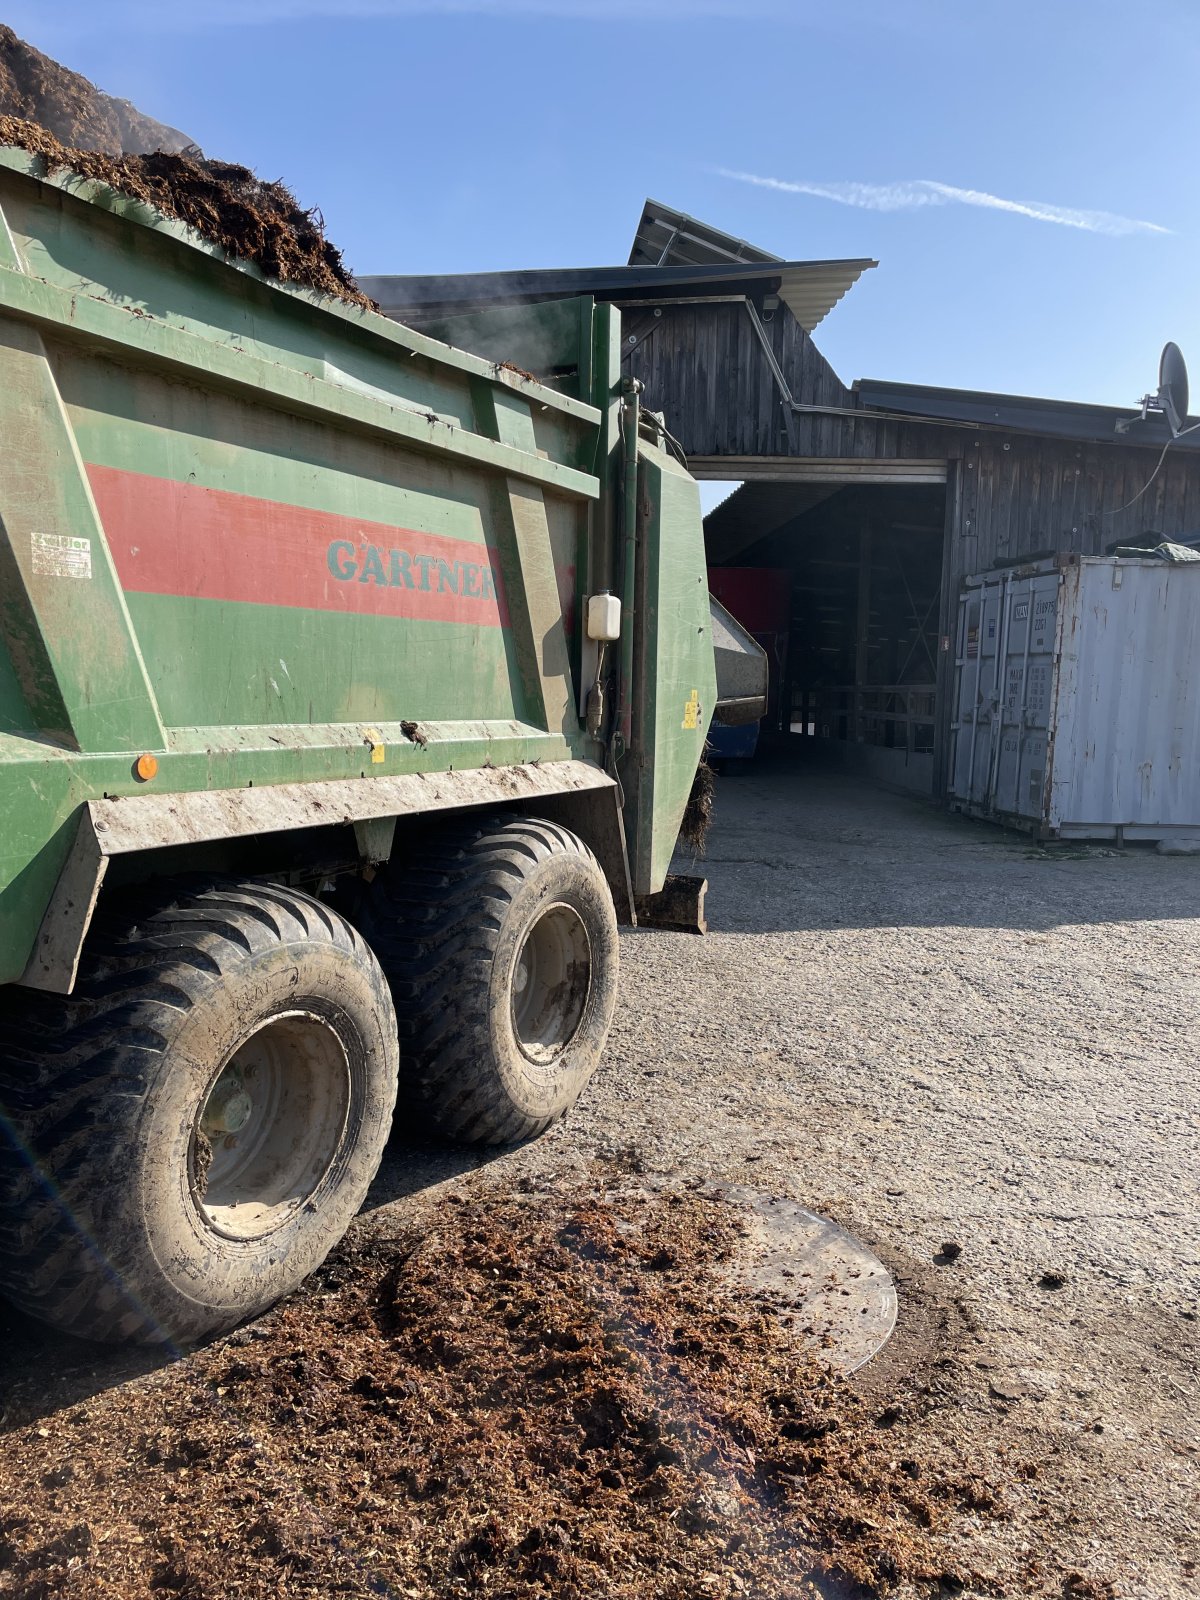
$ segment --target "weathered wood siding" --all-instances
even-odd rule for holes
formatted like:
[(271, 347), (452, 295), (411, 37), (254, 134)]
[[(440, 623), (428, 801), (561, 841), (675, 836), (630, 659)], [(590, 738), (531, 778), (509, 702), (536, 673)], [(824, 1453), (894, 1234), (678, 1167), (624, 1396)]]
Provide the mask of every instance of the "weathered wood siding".
[(1074, 443), (1022, 435), (1005, 435), (990, 430), (982, 435), (960, 437), (958, 505), (951, 524), (954, 547), (954, 571), (964, 573), (1046, 552), (1102, 553), (1115, 542), (1134, 542), (1151, 531), (1170, 538), (1200, 534), (1200, 458), (1194, 452), (1169, 453), (1154, 482), (1142, 493), (1153, 474), (1160, 451), (1116, 443)]
[[(1200, 450), (1171, 453), (1148, 492), (1135, 499), (1154, 471), (1160, 448), (1110, 441), (1087, 443), (981, 428), (796, 413), (789, 434), (785, 406), (746, 309), (742, 304), (688, 304), (626, 314), (626, 370), (644, 381), (646, 405), (666, 413), (668, 425), (690, 455), (853, 460), (946, 460), (949, 465), (947, 584), (955, 595), (965, 574), (1046, 552), (1101, 553), (1115, 542), (1132, 542), (1150, 531), (1171, 538), (1200, 534)], [(763, 325), (795, 401), (851, 409), (855, 398), (784, 306)]]
[[(814, 460), (946, 461), (946, 517), (938, 630), (941, 637), (953, 636), (962, 579), (975, 572), (1051, 553), (1101, 554), (1116, 543), (1134, 543), (1153, 533), (1169, 539), (1200, 535), (1200, 450), (1172, 451), (1147, 490), (1162, 449), (1117, 440), (1081, 442), (981, 427), (794, 412), (786, 406), (745, 305), (701, 303), (625, 312), (625, 370), (643, 380), (646, 405), (663, 413), (687, 453), (698, 456), (757, 456)], [(856, 399), (782, 304), (763, 326), (795, 402), (853, 410)], [(943, 788), (950, 715), (950, 654), (939, 651), (935, 786)]]
[[(686, 304), (656, 308), (662, 312), (624, 312), (625, 370), (643, 381), (647, 406), (666, 413), (668, 425), (689, 454), (876, 459), (945, 457), (948, 429), (923, 425), (795, 413), (789, 439), (787, 410), (748, 313), (742, 303)], [(786, 307), (781, 306), (762, 324), (794, 400), (802, 404), (852, 409), (854, 398)]]

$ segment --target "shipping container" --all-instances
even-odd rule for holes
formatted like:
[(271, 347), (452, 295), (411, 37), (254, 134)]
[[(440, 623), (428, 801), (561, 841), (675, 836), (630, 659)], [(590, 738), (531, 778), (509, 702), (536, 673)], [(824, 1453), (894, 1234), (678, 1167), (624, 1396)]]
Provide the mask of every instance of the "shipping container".
[(1040, 837), (1151, 841), (1200, 829), (1200, 562), (1147, 558), (1064, 556), (968, 578), (959, 601), (950, 796), (953, 808), (1029, 830)]

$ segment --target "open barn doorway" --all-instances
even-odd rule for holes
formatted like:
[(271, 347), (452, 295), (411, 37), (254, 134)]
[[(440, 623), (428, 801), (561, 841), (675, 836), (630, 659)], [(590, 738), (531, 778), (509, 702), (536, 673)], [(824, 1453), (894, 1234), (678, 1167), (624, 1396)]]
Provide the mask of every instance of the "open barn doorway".
[(946, 626), (943, 579), (946, 526), (945, 483), (826, 482), (749, 482), (710, 513), (705, 523), (711, 587), (717, 595), (748, 596), (743, 605), (756, 614), (738, 617), (755, 632), (757, 620), (773, 619), (770, 637), (762, 636), (771, 654), (776, 684), (763, 733), (823, 749), (847, 768), (888, 784), (931, 796), (938, 788), (941, 647)]

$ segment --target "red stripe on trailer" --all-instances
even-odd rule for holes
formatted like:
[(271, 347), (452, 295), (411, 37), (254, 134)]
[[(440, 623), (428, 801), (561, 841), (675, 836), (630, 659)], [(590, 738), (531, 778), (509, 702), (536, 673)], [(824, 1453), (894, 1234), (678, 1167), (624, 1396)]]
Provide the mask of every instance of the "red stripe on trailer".
[(91, 488), (122, 587), (129, 592), (490, 626), (507, 626), (508, 620), (497, 550), (483, 544), (88, 463)]

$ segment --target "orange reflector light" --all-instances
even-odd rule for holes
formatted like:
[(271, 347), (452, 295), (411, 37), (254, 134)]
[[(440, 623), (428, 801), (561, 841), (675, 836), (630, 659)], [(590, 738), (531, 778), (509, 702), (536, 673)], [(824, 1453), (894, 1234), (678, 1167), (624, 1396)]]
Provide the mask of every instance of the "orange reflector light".
[(153, 754), (143, 753), (137, 760), (135, 766), (136, 777), (144, 781), (149, 781), (157, 775), (158, 767), (158, 760)]

